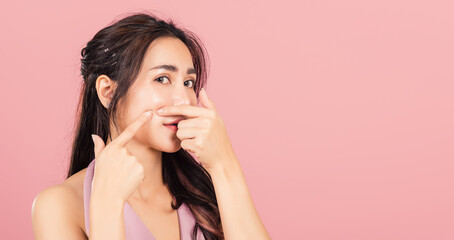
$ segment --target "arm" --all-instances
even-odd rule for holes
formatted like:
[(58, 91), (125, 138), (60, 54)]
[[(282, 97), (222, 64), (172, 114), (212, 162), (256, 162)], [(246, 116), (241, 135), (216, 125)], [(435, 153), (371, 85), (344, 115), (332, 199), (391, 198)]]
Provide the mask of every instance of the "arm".
[(74, 213), (75, 199), (76, 199), (74, 191), (69, 188), (62, 185), (58, 185), (46, 189), (41, 192), (35, 197), (32, 205), (31, 214), (34, 235), (34, 239), (39, 240), (58, 240), (62, 239), (75, 240), (83, 240), (87, 239), (83, 231), (75, 220)]
[(107, 195), (100, 192), (93, 191), (93, 196), (92, 194), (90, 199), (89, 220), (89, 239), (94, 240), (110, 239), (113, 240), (125, 240), (124, 212), (124, 202), (119, 200), (115, 201)]
[(231, 154), (226, 161), (220, 161), (229, 164), (228, 166), (221, 166), (211, 170), (209, 172), (212, 178), (220, 213), (225, 239), (229, 240), (233, 239), (237, 240), (242, 239), (261, 239), (259, 240), (271, 239), (266, 230), (255, 208), (244, 177), (240, 164), (234, 154)]

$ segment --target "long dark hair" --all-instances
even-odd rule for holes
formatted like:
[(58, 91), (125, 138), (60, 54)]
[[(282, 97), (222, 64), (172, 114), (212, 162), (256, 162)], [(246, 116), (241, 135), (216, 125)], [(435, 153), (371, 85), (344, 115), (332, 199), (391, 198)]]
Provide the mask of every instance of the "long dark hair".
[[(146, 52), (152, 41), (159, 37), (172, 37), (180, 39), (189, 49), (197, 76), (197, 80), (194, 87), (197, 98), (202, 87), (206, 85), (208, 56), (205, 48), (198, 37), (188, 30), (178, 28), (172, 20), (165, 21), (148, 12), (146, 13), (136, 13), (125, 17), (100, 30), (94, 36), (81, 51), (81, 73), (83, 80), (77, 111), (77, 119), (69, 169), (66, 179), (87, 167), (94, 158), (94, 145), (90, 134), (97, 134), (106, 142), (110, 132), (109, 118), (113, 120), (114, 126), (118, 129), (116, 118), (117, 106), (122, 104), (129, 88), (135, 80), (140, 70)], [(201, 231), (206, 239), (224, 239), (218, 206), (213, 184), (210, 174), (183, 148), (174, 153), (162, 152), (162, 169), (163, 181), (177, 201), (170, 204), (173, 209), (178, 209), (185, 202), (197, 220), (192, 233), (192, 238), (196, 239), (197, 231)], [(98, 98), (95, 84), (97, 77), (104, 73), (117, 83), (117, 87), (107, 110), (102, 104)]]

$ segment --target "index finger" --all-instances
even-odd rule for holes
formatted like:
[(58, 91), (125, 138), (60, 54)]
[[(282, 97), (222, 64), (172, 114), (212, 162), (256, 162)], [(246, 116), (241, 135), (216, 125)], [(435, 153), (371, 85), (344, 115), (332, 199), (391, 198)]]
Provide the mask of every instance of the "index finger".
[(171, 115), (182, 115), (190, 117), (194, 117), (209, 116), (209, 110), (205, 108), (197, 106), (187, 105), (174, 105), (172, 106), (167, 106), (163, 107), (157, 111), (158, 115), (164, 116)]
[(147, 111), (143, 113), (132, 123), (117, 137), (111, 142), (120, 146), (124, 146), (136, 133), (150, 118), (152, 114), (152, 111)]

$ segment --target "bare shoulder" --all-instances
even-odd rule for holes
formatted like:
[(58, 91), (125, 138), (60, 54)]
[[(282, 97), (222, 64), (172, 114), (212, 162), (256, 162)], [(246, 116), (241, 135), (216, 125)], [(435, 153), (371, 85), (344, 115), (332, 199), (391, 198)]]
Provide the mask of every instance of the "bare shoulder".
[(86, 168), (85, 168), (64, 181), (63, 183), (53, 186), (47, 188), (38, 193), (33, 202), (31, 211), (33, 228), (35, 239), (87, 239), (85, 232), (83, 197), (83, 185)]

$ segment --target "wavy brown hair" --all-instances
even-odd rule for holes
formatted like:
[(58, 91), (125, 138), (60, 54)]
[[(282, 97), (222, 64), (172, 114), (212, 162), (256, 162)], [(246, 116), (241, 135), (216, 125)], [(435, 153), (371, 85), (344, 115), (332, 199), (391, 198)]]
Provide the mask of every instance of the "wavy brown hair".
[[(94, 36), (81, 51), (81, 73), (83, 80), (77, 111), (77, 119), (75, 127), (75, 135), (72, 147), (71, 158), (67, 178), (87, 167), (94, 158), (94, 145), (90, 134), (95, 134), (99, 136), (106, 142), (110, 132), (109, 118), (113, 120), (114, 125), (118, 131), (116, 115), (118, 106), (123, 103), (129, 88), (135, 80), (140, 70), (146, 52), (150, 44), (159, 37), (173, 37), (181, 40), (189, 48), (198, 80), (195, 82), (194, 90), (198, 98), (200, 89), (205, 86), (207, 81), (207, 72), (208, 56), (205, 48), (198, 37), (188, 30), (177, 27), (173, 20), (165, 21), (149, 13), (134, 13), (119, 20), (100, 30)], [(197, 220), (192, 233), (192, 239), (196, 239), (197, 231), (201, 231), (206, 239), (224, 239), (218, 206), (213, 184), (210, 174), (183, 148), (174, 153), (162, 152), (162, 169), (163, 181), (177, 201), (170, 204), (173, 209), (177, 209), (185, 202)], [(117, 83), (117, 87), (107, 110), (101, 103), (97, 95), (96, 86), (96, 78), (103, 73)]]

